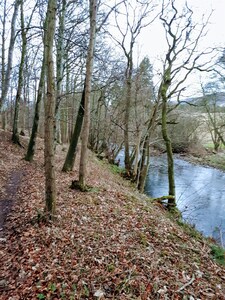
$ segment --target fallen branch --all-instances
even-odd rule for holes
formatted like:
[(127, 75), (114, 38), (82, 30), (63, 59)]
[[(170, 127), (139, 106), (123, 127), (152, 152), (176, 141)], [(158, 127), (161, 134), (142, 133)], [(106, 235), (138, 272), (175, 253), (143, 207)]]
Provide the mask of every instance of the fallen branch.
[(192, 284), (195, 279), (195, 276), (193, 275), (190, 281), (185, 284), (176, 291), (179, 292), (186, 288), (188, 286)]
[(175, 196), (169, 195), (165, 196), (164, 196), (157, 198), (151, 198), (151, 201), (156, 201), (160, 202), (164, 200), (174, 200), (175, 198)]

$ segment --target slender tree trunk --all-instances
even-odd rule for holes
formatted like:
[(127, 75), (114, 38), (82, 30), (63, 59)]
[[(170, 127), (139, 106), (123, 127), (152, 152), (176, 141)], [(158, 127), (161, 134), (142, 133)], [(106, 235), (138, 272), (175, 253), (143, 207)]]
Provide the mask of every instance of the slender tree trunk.
[(19, 121), (19, 111), (21, 99), (23, 85), (24, 79), (24, 73), (23, 75), (24, 70), (25, 58), (27, 50), (27, 40), (25, 27), (24, 22), (23, 2), (23, 0), (21, 2), (21, 25), (22, 45), (22, 49), (20, 65), (19, 70), (19, 74), (17, 91), (15, 105), (14, 117), (13, 124), (13, 128), (12, 141), (16, 144), (21, 145), (19, 139), (18, 125)]
[(59, 24), (58, 36), (57, 45), (57, 49), (56, 70), (56, 78), (57, 76), (56, 83), (56, 105), (55, 114), (56, 118), (55, 123), (56, 121), (55, 138), (55, 145), (62, 142), (61, 140), (60, 117), (60, 101), (61, 101), (60, 97), (62, 89), (63, 72), (63, 68), (64, 48), (64, 40), (65, 22), (66, 4), (66, 0), (62, 0), (62, 6), (60, 11)]
[[(4, 0), (4, 9), (3, 14), (2, 27), (3, 25), (2, 32), (2, 37), (1, 35), (2, 41), (2, 49), (1, 54), (2, 52), (1, 59), (1, 64), (2, 62), (1, 71), (1, 82), (2, 80), (1, 86), (3, 90), (5, 83), (5, 45), (6, 35), (5, 37), (6, 29), (6, 0)], [(1, 102), (3, 100), (0, 100), (0, 104)], [(2, 99), (2, 96), (1, 97)]]
[(45, 106), (45, 136), (44, 140), (45, 148), (44, 154), (45, 158), (45, 210), (47, 214), (50, 219), (54, 218), (56, 207), (56, 194), (55, 171), (54, 146), (54, 135), (55, 113), (55, 90), (54, 73), (53, 50), (53, 43), (55, 30), (56, 20), (56, 0), (48, 0), (47, 20), (47, 24), (45, 44), (46, 65), (47, 85), (47, 94)]
[(125, 116), (124, 123), (125, 121), (124, 128), (124, 138), (125, 156), (125, 168), (128, 174), (130, 174), (131, 168), (129, 142), (129, 125), (130, 115), (131, 99), (132, 79), (133, 67), (132, 48), (131, 48), (129, 57), (127, 57), (128, 61), (126, 80), (126, 90), (125, 109)]
[(138, 170), (137, 182), (137, 186), (140, 191), (143, 192), (144, 190), (146, 179), (148, 173), (150, 160), (150, 152), (149, 154), (150, 143), (151, 137), (155, 129), (156, 121), (160, 100), (158, 97), (157, 101), (152, 109), (152, 113), (149, 122), (147, 130), (147, 134), (143, 142), (143, 148)]
[(176, 205), (175, 196), (175, 189), (174, 168), (174, 164), (173, 157), (172, 144), (167, 131), (167, 91), (170, 85), (170, 68), (169, 68), (165, 71), (164, 78), (162, 85), (160, 89), (160, 93), (162, 100), (162, 134), (166, 147), (167, 156), (168, 168), (168, 172), (169, 192), (169, 196), (173, 197), (168, 199), (168, 207), (171, 211)]
[(75, 163), (77, 146), (81, 131), (83, 122), (84, 114), (85, 94), (85, 85), (84, 83), (84, 88), (82, 94), (81, 101), (80, 103), (76, 121), (72, 137), (70, 143), (66, 158), (63, 166), (62, 171), (65, 172), (72, 171)]
[(13, 54), (15, 42), (16, 32), (16, 21), (18, 13), (20, 2), (20, 0), (16, 0), (15, 4), (14, 5), (14, 10), (11, 23), (11, 33), (9, 45), (8, 54), (8, 60), (4, 83), (2, 87), (2, 94), (0, 100), (0, 112), (2, 108), (2, 106), (6, 100), (9, 88), (9, 85), (12, 68), (13, 58)]
[(148, 134), (144, 142), (142, 153), (141, 162), (141, 171), (139, 175), (138, 184), (138, 188), (142, 193), (144, 190), (146, 179), (148, 172), (150, 160), (150, 153), (149, 148), (150, 148), (149, 144), (150, 140), (150, 135)]
[(38, 130), (39, 119), (41, 107), (41, 101), (43, 97), (44, 92), (45, 72), (46, 63), (45, 60), (45, 54), (44, 52), (43, 57), (42, 66), (41, 71), (38, 89), (37, 99), (35, 107), (35, 113), (33, 122), (32, 131), (30, 138), (28, 147), (27, 152), (25, 158), (25, 160), (30, 161), (32, 161), (34, 156), (35, 150), (36, 141)]
[(137, 133), (136, 145), (135, 148), (136, 148), (135, 151), (134, 166), (133, 173), (133, 177), (136, 178), (138, 170), (138, 166), (139, 156), (140, 151), (141, 135), (141, 131), (138, 129), (136, 133)]
[(93, 68), (94, 56), (94, 52), (96, 32), (97, 5), (97, 0), (89, 0), (90, 14), (90, 33), (88, 51), (86, 63), (86, 71), (85, 102), (85, 106), (83, 130), (82, 134), (81, 155), (80, 161), (79, 178), (79, 184), (81, 188), (85, 190), (86, 188), (87, 163), (87, 151), (89, 134), (90, 122), (90, 106), (91, 88), (91, 84)]

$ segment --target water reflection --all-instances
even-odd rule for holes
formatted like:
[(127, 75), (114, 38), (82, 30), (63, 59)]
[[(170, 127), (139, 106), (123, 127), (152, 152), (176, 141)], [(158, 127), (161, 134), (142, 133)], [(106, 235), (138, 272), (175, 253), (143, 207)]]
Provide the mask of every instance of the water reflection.
[[(224, 184), (225, 180), (225, 173), (216, 169), (212, 168), (195, 165), (178, 158), (175, 158), (174, 163), (175, 171), (176, 191), (177, 205), (186, 221), (195, 225), (197, 229), (207, 236), (212, 236), (215, 228), (218, 227), (224, 232), (223, 239), (225, 241), (225, 188)], [(166, 156), (161, 156), (159, 157), (155, 157), (151, 159), (151, 164), (146, 184), (145, 193), (153, 197), (159, 197), (168, 194), (167, 165)]]

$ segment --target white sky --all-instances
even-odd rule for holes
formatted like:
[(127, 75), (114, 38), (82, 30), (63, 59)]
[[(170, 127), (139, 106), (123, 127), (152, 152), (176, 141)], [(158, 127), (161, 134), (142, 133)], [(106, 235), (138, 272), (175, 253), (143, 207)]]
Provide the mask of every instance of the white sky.
[[(201, 46), (203, 50), (208, 47), (213, 47), (218, 46), (225, 47), (225, 0), (187, 0), (189, 6), (193, 9), (194, 15), (194, 21), (201, 21), (203, 14), (209, 15), (212, 10), (214, 11), (211, 17), (207, 35), (202, 42)], [(162, 64), (160, 58), (162, 58), (164, 53), (167, 49), (164, 29), (158, 17), (151, 25), (147, 28), (142, 29), (138, 43), (135, 57), (138, 57), (134, 63), (137, 65), (140, 61), (143, 56), (149, 56), (151, 62), (156, 70), (161, 69)], [(191, 76), (187, 82), (187, 86), (190, 94), (195, 95), (199, 87), (200, 75), (203, 79), (205, 77), (204, 73)], [(176, 4), (182, 5), (186, 0), (176, 0)], [(163, 0), (154, 0), (161, 4)]]
[[(216, 46), (225, 47), (225, 0), (187, 0), (189, 7), (191, 7), (194, 13), (193, 15), (194, 21), (201, 21), (203, 13), (208, 16), (213, 9), (213, 13), (210, 19), (207, 29), (208, 29), (207, 36), (202, 40), (200, 46), (203, 50), (209, 47), (214, 47)], [(149, 28), (145, 28), (141, 33), (138, 46), (138, 52), (142, 54), (139, 56), (149, 56), (152, 63), (156, 69), (160, 69), (161, 65), (160, 60), (167, 48), (164, 29), (159, 19), (157, 19)], [(197, 94), (197, 90), (199, 89), (200, 75), (202, 79), (204, 77), (203, 73), (191, 76), (187, 83), (190, 86), (189, 91), (190, 94)], [(179, 0), (180, 3), (184, 0)]]

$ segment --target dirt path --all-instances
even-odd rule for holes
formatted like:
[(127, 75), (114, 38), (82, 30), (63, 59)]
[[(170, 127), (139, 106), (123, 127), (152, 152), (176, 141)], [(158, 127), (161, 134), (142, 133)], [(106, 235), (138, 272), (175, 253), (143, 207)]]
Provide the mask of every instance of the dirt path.
[(17, 192), (22, 178), (24, 174), (24, 170), (17, 170), (12, 173), (5, 187), (5, 191), (3, 195), (3, 196), (0, 197), (0, 238), (4, 238), (4, 224), (9, 213), (13, 205), (17, 198)]

